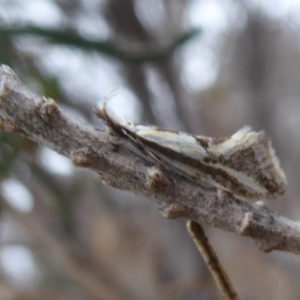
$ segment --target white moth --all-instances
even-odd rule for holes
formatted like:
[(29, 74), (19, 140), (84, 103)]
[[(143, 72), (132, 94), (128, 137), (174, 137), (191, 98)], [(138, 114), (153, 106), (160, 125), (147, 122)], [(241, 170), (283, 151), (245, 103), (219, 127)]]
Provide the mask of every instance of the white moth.
[(247, 126), (241, 129), (230, 137), (218, 138), (214, 138), (189, 134), (187, 133), (167, 130), (154, 126), (148, 126), (135, 124), (121, 120), (108, 105), (106, 101), (98, 107), (98, 114), (116, 134), (129, 138), (135, 146), (143, 149), (145, 153), (149, 155), (166, 168), (183, 176), (194, 183), (216, 188), (230, 193), (239, 199), (246, 201), (254, 201), (274, 198), (279, 195), (284, 193), (287, 182), (286, 177), (283, 171), (280, 167), (278, 158), (276, 156), (270, 140), (263, 131), (259, 132), (254, 132)]

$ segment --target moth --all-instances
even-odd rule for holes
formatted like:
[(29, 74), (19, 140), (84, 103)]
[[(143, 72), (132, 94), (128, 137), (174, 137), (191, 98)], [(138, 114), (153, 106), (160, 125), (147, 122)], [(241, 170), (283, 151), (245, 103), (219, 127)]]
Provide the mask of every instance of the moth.
[(133, 145), (143, 151), (164, 167), (184, 177), (193, 183), (215, 188), (228, 192), (240, 200), (251, 202), (273, 198), (284, 193), (287, 183), (285, 174), (281, 168), (270, 139), (263, 131), (255, 132), (248, 126), (244, 127), (231, 136), (227, 137), (215, 138), (190, 134), (182, 132), (166, 130), (159, 127), (136, 124), (122, 120), (104, 101), (98, 108), (98, 114), (115, 133), (130, 139)]

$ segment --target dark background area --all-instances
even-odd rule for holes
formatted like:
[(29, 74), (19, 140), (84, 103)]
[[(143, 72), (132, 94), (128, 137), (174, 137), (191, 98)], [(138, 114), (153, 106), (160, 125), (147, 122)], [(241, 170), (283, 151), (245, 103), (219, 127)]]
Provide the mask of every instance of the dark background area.
[[(265, 130), (273, 138), (273, 143), (289, 182), (286, 194), (267, 205), (284, 216), (297, 220), (300, 214), (300, 135), (300, 3), (281, 0), (272, 1), (136, 0), (29, 0), (0, 0), (0, 62), (11, 66), (22, 81), (37, 93), (53, 98), (64, 108), (95, 127), (105, 130), (103, 124), (95, 117), (93, 107), (106, 97), (110, 97), (120, 114), (131, 120), (209, 136), (229, 136), (246, 124), (257, 130)], [(184, 220), (169, 221), (163, 218), (153, 204), (134, 195), (105, 187), (93, 172), (74, 168), (68, 160), (45, 148), (17, 135), (10, 135), (0, 132), (0, 300), (78, 299), (221, 299), (211, 276), (187, 233)], [(295, 255), (277, 252), (266, 254), (260, 252), (251, 240), (215, 228), (205, 228), (218, 254), (242, 299), (300, 299), (300, 258)]]

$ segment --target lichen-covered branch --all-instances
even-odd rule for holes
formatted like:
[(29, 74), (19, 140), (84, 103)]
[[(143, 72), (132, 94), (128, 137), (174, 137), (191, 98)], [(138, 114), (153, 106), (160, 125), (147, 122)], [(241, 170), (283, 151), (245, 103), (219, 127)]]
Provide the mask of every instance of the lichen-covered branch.
[(34, 94), (20, 82), (12, 70), (6, 66), (0, 66), (0, 129), (9, 132), (17, 132), (70, 158), (76, 166), (85, 167), (96, 171), (107, 185), (120, 189), (129, 191), (146, 197), (158, 206), (163, 215), (168, 218), (176, 218), (183, 217), (197, 221), (202, 224), (216, 227), (255, 239), (264, 251), (270, 251), (274, 249), (300, 253), (300, 224), (285, 218), (271, 211), (263, 205), (252, 205), (229, 196), (220, 200), (215, 189), (204, 188), (196, 185), (175, 174), (170, 173), (166, 174), (156, 166), (149, 166), (149, 162), (131, 152), (126, 145), (127, 141), (115, 136), (97, 130), (75, 118), (58, 107), (54, 100)]

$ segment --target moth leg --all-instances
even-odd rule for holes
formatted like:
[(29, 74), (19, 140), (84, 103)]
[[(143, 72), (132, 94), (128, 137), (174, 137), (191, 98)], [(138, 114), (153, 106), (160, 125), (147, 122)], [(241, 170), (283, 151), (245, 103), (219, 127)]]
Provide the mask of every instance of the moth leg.
[(136, 138), (132, 135), (127, 132), (126, 130), (122, 129), (122, 133), (127, 137), (128, 137), (132, 144), (141, 151), (145, 153), (146, 154), (147, 154), (145, 150), (145, 146)]

